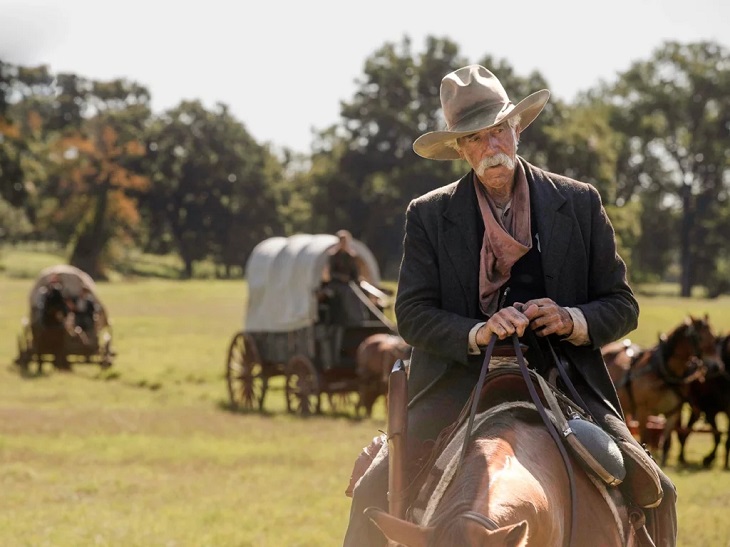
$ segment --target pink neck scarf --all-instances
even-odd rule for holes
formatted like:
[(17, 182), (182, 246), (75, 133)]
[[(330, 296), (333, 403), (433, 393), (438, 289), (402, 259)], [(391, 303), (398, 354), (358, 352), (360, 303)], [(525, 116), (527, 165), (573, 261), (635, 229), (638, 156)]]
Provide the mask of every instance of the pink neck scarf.
[(479, 286), (480, 309), (485, 315), (489, 316), (497, 312), (499, 289), (509, 280), (511, 269), (515, 262), (529, 251), (532, 246), (529, 189), (522, 164), (516, 161), (515, 180), (511, 203), (512, 212), (506, 225), (502, 224), (501, 214), (476, 176), (473, 176), (475, 189), (485, 228), (480, 257)]

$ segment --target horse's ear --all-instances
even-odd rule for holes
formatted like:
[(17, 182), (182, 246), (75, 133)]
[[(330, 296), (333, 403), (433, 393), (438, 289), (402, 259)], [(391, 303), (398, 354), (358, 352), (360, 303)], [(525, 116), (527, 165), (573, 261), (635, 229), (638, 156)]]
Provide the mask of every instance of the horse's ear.
[(688, 326), (692, 325), (692, 324), (694, 320), (693, 316), (689, 313), (688, 314), (685, 318), (684, 323), (684, 324)]
[(376, 507), (368, 507), (364, 512), (367, 517), (376, 525), (385, 536), (389, 540), (405, 547), (426, 547), (429, 539), (433, 532), (433, 528), (421, 526), (395, 517)]
[(482, 527), (485, 537), (482, 545), (498, 545), (506, 547), (524, 547), (527, 545), (528, 533), (528, 524), (526, 519), (516, 524), (499, 528), (496, 530), (490, 531)]

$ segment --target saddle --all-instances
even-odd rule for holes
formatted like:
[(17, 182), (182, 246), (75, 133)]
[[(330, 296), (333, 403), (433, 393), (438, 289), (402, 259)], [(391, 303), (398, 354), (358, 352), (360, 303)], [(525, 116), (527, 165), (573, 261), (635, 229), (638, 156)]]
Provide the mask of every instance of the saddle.
[[(656, 507), (661, 501), (663, 494), (659, 477), (649, 455), (629, 440), (615, 437), (598, 426), (578, 405), (552, 384), (548, 382), (531, 369), (529, 375), (534, 384), (540, 386), (538, 392), (542, 405), (552, 411), (552, 420), (561, 435), (561, 439), (585, 470), (610, 486), (621, 486), (622, 493), (638, 506), (645, 508)], [(503, 403), (520, 402), (532, 402), (528, 388), (517, 366), (502, 366), (489, 371), (479, 394), (477, 412), (481, 414)], [(422, 459), (421, 469), (409, 488), (410, 492), (418, 491), (427, 478), (430, 468), (468, 418), (471, 404), (470, 400), (455, 423), (443, 430), (425, 463)]]
[[(552, 383), (548, 382), (531, 370), (530, 377), (541, 387), (540, 394), (542, 403), (552, 410), (554, 421), (565, 443), (584, 468), (610, 486), (621, 486), (621, 491), (640, 507), (647, 508), (655, 507), (661, 502), (663, 494), (659, 477), (650, 455), (631, 440), (617, 437), (601, 428), (579, 407)], [(501, 402), (530, 400), (526, 385), (517, 368), (510, 367), (493, 370), (488, 374), (480, 396), (480, 410), (486, 410)]]

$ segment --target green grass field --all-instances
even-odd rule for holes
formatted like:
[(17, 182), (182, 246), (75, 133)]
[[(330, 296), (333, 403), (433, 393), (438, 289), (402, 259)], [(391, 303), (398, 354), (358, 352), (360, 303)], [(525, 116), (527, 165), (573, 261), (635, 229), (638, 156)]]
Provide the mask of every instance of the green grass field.
[[(86, 364), (67, 374), (48, 370), (40, 376), (21, 376), (13, 364), (21, 318), (28, 312), (28, 291), (35, 275), (43, 266), (60, 261), (54, 255), (6, 251), (0, 257), (0, 402), (0, 545), (54, 546), (319, 546), (340, 545), (350, 508), (344, 493), (355, 456), (385, 425), (382, 403), (371, 420), (357, 420), (327, 411), (321, 416), (303, 420), (285, 413), (284, 394), (276, 391), (268, 394), (265, 414), (229, 412), (224, 373), (228, 345), (242, 324), (247, 294), (244, 281), (197, 280), (183, 281), (142, 278), (100, 284), (98, 290), (113, 322), (116, 362), (107, 372)], [(730, 471), (676, 468), (673, 453), (667, 470), (679, 490), (680, 545), (684, 547), (730, 547)], [(658, 333), (676, 325), (686, 313), (708, 314), (718, 331), (730, 330), (730, 300), (685, 300), (669, 297), (642, 298), (641, 327), (630, 337), (642, 345), (654, 344)], [(687, 455), (695, 462), (711, 447), (707, 434), (690, 437)]]

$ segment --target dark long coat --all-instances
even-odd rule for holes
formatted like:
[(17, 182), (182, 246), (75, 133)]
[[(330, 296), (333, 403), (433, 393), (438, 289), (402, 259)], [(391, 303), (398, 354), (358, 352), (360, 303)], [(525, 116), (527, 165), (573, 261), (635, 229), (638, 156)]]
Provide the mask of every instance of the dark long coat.
[[(468, 359), (468, 333), (474, 325), (483, 320), (478, 307), (479, 258), (484, 229), (478, 213), (478, 206), (470, 172), (458, 181), (430, 192), (412, 201), (407, 208), (403, 258), (400, 271), (395, 309), (399, 333), (414, 349), (410, 362), (409, 395), (411, 399), (426, 389), (451, 366), (481, 366), (481, 360)], [(622, 418), (622, 413), (616, 393), (600, 353), (600, 347), (627, 334), (637, 327), (639, 306), (627, 282), (625, 264), (616, 251), (615, 234), (597, 191), (593, 186), (542, 170), (518, 158), (523, 163), (530, 191), (530, 200), (540, 243), (545, 288), (547, 296), (563, 307), (580, 307), (587, 321), (591, 345), (578, 347), (568, 343), (561, 344), (569, 361), (578, 370), (597, 397), (601, 398)]]

